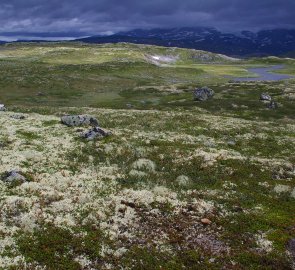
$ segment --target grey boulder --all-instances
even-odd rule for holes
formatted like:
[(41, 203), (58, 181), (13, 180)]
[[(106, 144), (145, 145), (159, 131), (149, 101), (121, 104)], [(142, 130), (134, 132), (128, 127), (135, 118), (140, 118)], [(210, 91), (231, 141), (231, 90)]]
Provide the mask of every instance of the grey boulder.
[(107, 132), (102, 129), (98, 127), (95, 127), (93, 128), (88, 131), (81, 134), (81, 137), (87, 140), (94, 140), (96, 138), (101, 138), (106, 137), (112, 134), (109, 132)]
[(260, 100), (263, 101), (272, 101), (272, 97), (267, 93), (262, 93), (260, 96)]
[(7, 110), (4, 104), (0, 104), (0, 111), (6, 111)]
[(10, 118), (20, 120), (22, 120), (26, 118), (24, 115), (20, 114), (13, 114), (15, 115), (11, 115)]
[(7, 172), (3, 174), (1, 178), (2, 180), (3, 181), (9, 184), (17, 183), (23, 183), (27, 181), (27, 179), (19, 172), (15, 170), (13, 170), (8, 172)]
[(91, 116), (87, 115), (67, 115), (62, 117), (61, 118), (61, 122), (66, 125), (69, 126), (92, 126), (97, 127), (99, 124), (97, 119)]
[(236, 141), (233, 139), (229, 139), (227, 142), (228, 145), (231, 146), (235, 146), (236, 145)]
[(203, 87), (195, 89), (193, 93), (194, 97), (194, 100), (197, 101), (205, 101), (214, 96), (215, 92), (211, 89), (207, 87)]
[(272, 101), (266, 106), (270, 109), (277, 109), (278, 108), (278, 104), (274, 101)]

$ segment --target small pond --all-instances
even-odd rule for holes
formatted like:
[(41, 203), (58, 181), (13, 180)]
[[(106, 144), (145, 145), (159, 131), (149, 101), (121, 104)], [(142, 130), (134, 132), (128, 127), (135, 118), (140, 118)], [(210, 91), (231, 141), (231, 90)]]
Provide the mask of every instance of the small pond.
[(284, 74), (274, 73), (272, 72), (275, 71), (285, 68), (284, 67), (283, 65), (276, 65), (276, 66), (257, 68), (250, 68), (246, 70), (250, 71), (248, 72), (255, 73), (255, 77), (241, 77), (231, 78), (235, 81), (277, 81), (287, 79), (295, 78), (295, 76), (288, 75)]

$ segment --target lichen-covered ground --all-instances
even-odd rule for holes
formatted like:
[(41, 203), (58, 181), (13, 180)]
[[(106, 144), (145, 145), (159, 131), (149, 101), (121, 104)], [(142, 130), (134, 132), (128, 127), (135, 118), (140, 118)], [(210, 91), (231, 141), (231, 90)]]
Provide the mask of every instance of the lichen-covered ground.
[[(0, 180), (0, 269), (292, 269), (292, 255), (286, 251), (286, 243), (295, 236), (295, 123), (292, 117), (266, 119), (258, 117), (249, 120), (232, 114), (212, 113), (197, 106), (188, 110), (125, 110), (74, 108), (21, 109), (24, 120), (10, 118), (17, 113), (12, 111), (0, 112), (0, 173), (15, 169), (27, 176), (28, 181), (20, 185), (8, 185)], [(66, 113), (93, 115), (98, 119), (102, 128), (112, 132), (112, 136), (99, 140), (87, 142), (79, 138), (80, 128), (66, 127), (60, 123), (60, 116)], [(261, 104), (265, 114), (272, 113)]]

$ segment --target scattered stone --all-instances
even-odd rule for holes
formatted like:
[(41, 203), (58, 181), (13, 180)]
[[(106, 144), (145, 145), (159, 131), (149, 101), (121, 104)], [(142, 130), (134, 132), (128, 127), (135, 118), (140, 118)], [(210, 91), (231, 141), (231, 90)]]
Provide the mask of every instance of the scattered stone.
[(91, 116), (87, 115), (67, 115), (62, 117), (61, 118), (61, 122), (66, 125), (71, 127), (72, 126), (78, 126), (89, 125), (94, 127), (98, 127), (99, 125), (98, 120), (95, 118)]
[(210, 225), (212, 222), (207, 218), (203, 218), (202, 220), (201, 218), (201, 223), (205, 225)]
[(272, 101), (266, 106), (270, 109), (277, 109), (278, 107), (278, 106), (277, 102), (273, 101)]
[(210, 258), (209, 261), (209, 263), (213, 263), (217, 260), (214, 258)]
[(216, 146), (216, 145), (214, 141), (209, 139), (210, 140), (206, 140), (204, 143), (204, 146), (211, 148), (215, 148)]
[(5, 173), (1, 176), (1, 180), (7, 183), (11, 184), (19, 182), (19, 183), (23, 183), (27, 181), (27, 180), (19, 171), (13, 170)]
[(190, 181), (189, 177), (184, 175), (181, 175), (176, 178), (176, 182), (181, 186), (187, 186)]
[(236, 145), (236, 141), (232, 139), (231, 139), (227, 141), (227, 144), (230, 146), (235, 146)]
[(215, 92), (211, 89), (207, 87), (203, 87), (195, 89), (193, 93), (194, 97), (194, 100), (197, 101), (205, 101), (214, 96)]
[(267, 93), (262, 93), (260, 96), (260, 100), (263, 101), (272, 101), (272, 97)]
[(0, 104), (0, 111), (6, 111), (7, 110), (4, 104)]
[(293, 258), (295, 261), (295, 238), (294, 238), (290, 240), (289, 240), (287, 244), (287, 249), (290, 254)]
[(45, 93), (41, 92), (39, 92), (35, 95), (40, 96), (45, 96)]
[(10, 118), (17, 119), (18, 120), (22, 120), (26, 118), (24, 115), (20, 114), (13, 114), (15, 115), (11, 115)]
[(130, 103), (128, 103), (126, 104), (127, 108), (133, 108), (134, 106)]
[(291, 197), (295, 199), (295, 187), (294, 187), (291, 193)]
[(88, 140), (92, 140), (96, 138), (101, 138), (106, 137), (112, 134), (109, 132), (107, 132), (102, 129), (98, 127), (95, 127), (86, 132), (81, 134), (81, 137)]
[(132, 164), (132, 168), (136, 170), (141, 170), (145, 171), (154, 172), (156, 170), (156, 166), (154, 162), (148, 159), (139, 159)]
[(290, 186), (286, 185), (279, 184), (274, 187), (274, 191), (277, 193), (285, 193), (290, 191), (291, 190)]

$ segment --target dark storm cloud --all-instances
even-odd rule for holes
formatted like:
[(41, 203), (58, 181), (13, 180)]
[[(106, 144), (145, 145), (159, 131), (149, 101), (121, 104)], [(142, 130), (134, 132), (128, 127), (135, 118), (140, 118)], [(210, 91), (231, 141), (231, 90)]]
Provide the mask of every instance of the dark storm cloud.
[(172, 27), (193, 26), (212, 26), (222, 29), (231, 30), (273, 28), (285, 28), (295, 27), (295, 0), (46, 0), (1, 0), (0, 5), (0, 33), (23, 33), (23, 35), (32, 35), (38, 33), (58, 33), (59, 37), (62, 33), (73, 36), (104, 33), (108, 33), (137, 28)]

